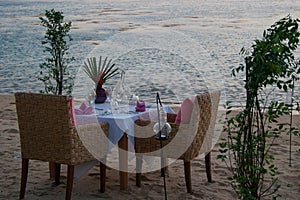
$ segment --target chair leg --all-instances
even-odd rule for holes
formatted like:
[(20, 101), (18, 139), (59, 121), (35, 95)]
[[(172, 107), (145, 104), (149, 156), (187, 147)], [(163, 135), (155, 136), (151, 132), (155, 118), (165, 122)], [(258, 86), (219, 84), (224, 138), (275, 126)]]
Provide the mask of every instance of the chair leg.
[(105, 188), (106, 176), (106, 165), (101, 162), (100, 163), (100, 192), (103, 193), (105, 192)]
[(184, 167), (185, 179), (187, 191), (188, 193), (192, 193), (192, 189), (191, 178), (191, 162), (189, 161), (184, 161)]
[(142, 156), (136, 156), (136, 186), (141, 187), (141, 179), (142, 165), (143, 161)]
[(205, 160), (206, 170), (207, 178), (208, 182), (212, 182), (211, 166), (211, 155), (210, 151), (207, 155), (206, 153)]
[(74, 171), (74, 165), (68, 165), (67, 170), (67, 182), (66, 193), (65, 200), (71, 200), (71, 196), (73, 187)]
[(22, 159), (22, 165), (21, 180), (21, 186), (19, 199), (24, 199), (26, 187), (27, 180), (28, 174), (29, 159)]
[(60, 183), (60, 178), (61, 164), (55, 163), (55, 184), (57, 187)]

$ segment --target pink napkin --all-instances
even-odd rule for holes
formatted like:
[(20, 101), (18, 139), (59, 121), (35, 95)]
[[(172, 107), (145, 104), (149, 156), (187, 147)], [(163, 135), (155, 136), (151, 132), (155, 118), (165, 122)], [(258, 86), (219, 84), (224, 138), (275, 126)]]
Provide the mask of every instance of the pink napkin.
[(146, 106), (144, 102), (140, 102), (138, 101), (137, 100), (136, 105), (135, 109), (136, 107), (136, 112), (144, 112), (146, 110)]
[(94, 112), (94, 111), (93, 107), (88, 106), (84, 103), (82, 103), (79, 108), (75, 108), (75, 114), (83, 115), (84, 114), (93, 114)]

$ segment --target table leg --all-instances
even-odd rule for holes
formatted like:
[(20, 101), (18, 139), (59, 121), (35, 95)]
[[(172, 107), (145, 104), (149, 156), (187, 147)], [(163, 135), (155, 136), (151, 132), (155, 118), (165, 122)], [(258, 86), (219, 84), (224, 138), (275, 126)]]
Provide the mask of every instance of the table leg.
[(51, 162), (49, 162), (49, 171), (50, 179), (54, 179), (56, 174), (55, 163)]
[(119, 149), (123, 149), (121, 150), (119, 150), (119, 164), (120, 186), (120, 190), (124, 190), (128, 188), (128, 140), (127, 135), (125, 132), (124, 134), (121, 139), (120, 139), (118, 143)]

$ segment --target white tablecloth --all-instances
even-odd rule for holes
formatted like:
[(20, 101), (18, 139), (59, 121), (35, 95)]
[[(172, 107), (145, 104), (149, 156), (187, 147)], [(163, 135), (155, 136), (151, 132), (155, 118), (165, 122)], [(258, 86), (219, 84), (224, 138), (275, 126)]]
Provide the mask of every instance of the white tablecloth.
[[(126, 132), (128, 139), (128, 151), (133, 153), (129, 155), (133, 155), (134, 151), (134, 126), (135, 120), (137, 120), (140, 115), (145, 114), (152, 110), (156, 110), (156, 107), (150, 108), (148, 107), (145, 112), (135, 112), (135, 107), (130, 105), (128, 114), (122, 113), (112, 113), (111, 106), (107, 103), (102, 104), (95, 104), (95, 113), (91, 114), (83, 115), (76, 115), (76, 125), (82, 125), (92, 123), (103, 122), (107, 122), (109, 125), (109, 133), (108, 137), (109, 141), (109, 150), (116, 146), (117, 147), (119, 141)], [(96, 163), (91, 163), (87, 164), (80, 165), (75, 167), (75, 178), (78, 178), (89, 170)], [(175, 113), (168, 105), (163, 108), (169, 113)], [(132, 160), (133, 156), (130, 156), (128, 158)]]

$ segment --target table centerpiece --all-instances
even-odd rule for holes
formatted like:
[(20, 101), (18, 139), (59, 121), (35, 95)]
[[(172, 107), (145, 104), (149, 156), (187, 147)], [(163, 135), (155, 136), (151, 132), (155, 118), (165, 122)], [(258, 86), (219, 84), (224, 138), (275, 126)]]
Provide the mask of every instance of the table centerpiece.
[(108, 60), (108, 57), (105, 57), (102, 64), (102, 58), (100, 55), (98, 62), (97, 61), (96, 57), (92, 57), (88, 58), (87, 59), (84, 63), (84, 67), (83, 70), (92, 80), (95, 84), (95, 92), (96, 94), (95, 103), (103, 103), (106, 101), (107, 97), (105, 90), (102, 85), (109, 79), (113, 77), (118, 74), (119, 74), (118, 70), (120, 68), (116, 68), (114, 63), (112, 63), (112, 59)]

